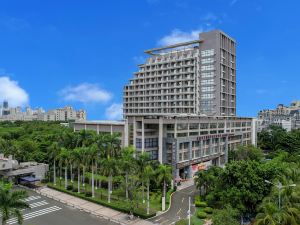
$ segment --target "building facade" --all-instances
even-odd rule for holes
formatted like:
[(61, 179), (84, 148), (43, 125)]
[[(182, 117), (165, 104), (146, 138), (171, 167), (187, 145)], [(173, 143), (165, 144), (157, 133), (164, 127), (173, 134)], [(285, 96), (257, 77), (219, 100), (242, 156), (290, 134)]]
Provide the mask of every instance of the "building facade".
[[(257, 124), (256, 119), (236, 117), (236, 56), (235, 41), (223, 32), (217, 30), (199, 34), (198, 40), (178, 44), (145, 51), (149, 56), (144, 64), (139, 65), (139, 71), (135, 73), (129, 84), (124, 87), (123, 105), (124, 115), (124, 121), (120, 122), (123, 130), (122, 134), (123, 146), (133, 145), (138, 153), (147, 152), (152, 159), (172, 166), (173, 178), (183, 178), (192, 177), (195, 172), (210, 165), (224, 166), (228, 159), (228, 152), (234, 150), (241, 145), (256, 145), (256, 138)], [(104, 128), (104, 124), (75, 123), (76, 130), (85, 129), (92, 129), (98, 132), (111, 132), (115, 122), (110, 121), (106, 125), (110, 128)]]
[(275, 125), (279, 126), (288, 131), (289, 131), (300, 128), (300, 101), (295, 101), (290, 104), (290, 106), (284, 106), (283, 104), (279, 104), (276, 109), (267, 109), (261, 110), (258, 114), (259, 128), (258, 126), (259, 131), (263, 130), (268, 129), (270, 125)]
[(181, 114), (194, 115), (223, 116), (236, 116), (236, 45), (234, 40), (221, 31), (215, 31), (201, 33), (198, 40), (145, 51), (150, 56), (144, 64), (139, 65), (139, 71), (134, 74), (134, 78), (130, 80), (130, 84), (126, 85), (124, 89), (124, 116), (141, 115), (177, 115)]

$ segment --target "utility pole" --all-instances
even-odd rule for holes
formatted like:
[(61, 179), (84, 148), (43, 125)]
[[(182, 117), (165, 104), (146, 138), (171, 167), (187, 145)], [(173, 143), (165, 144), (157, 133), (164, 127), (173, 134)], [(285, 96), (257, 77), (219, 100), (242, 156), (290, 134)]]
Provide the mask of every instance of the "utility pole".
[(188, 217), (188, 224), (191, 225), (191, 206), (190, 208), (191, 202), (191, 198), (189, 195), (189, 204)]

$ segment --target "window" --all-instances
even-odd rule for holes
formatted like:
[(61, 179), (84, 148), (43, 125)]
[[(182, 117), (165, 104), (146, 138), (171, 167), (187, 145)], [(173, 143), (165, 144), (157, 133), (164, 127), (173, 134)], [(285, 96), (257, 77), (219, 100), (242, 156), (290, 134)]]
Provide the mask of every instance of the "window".
[(205, 80), (201, 80), (201, 85), (213, 85), (214, 83), (214, 79), (209, 79)]
[(206, 87), (202, 87), (201, 90), (203, 92), (211, 92), (215, 91), (214, 87), (212, 86), (208, 86)]
[(201, 60), (201, 63), (204, 64), (209, 64), (214, 62), (214, 59), (212, 58), (205, 58)]
[(214, 72), (205, 72), (201, 74), (201, 77), (204, 78), (210, 78), (214, 77)]
[(214, 65), (204, 65), (206, 66), (201, 66), (201, 71), (205, 71), (214, 70), (215, 69)]
[(215, 95), (210, 93), (211, 94), (202, 94), (201, 97), (203, 99), (212, 99), (216, 96)]
[(211, 50), (205, 50), (201, 51), (201, 57), (206, 57), (215, 55), (214, 54), (214, 49), (209, 49)]

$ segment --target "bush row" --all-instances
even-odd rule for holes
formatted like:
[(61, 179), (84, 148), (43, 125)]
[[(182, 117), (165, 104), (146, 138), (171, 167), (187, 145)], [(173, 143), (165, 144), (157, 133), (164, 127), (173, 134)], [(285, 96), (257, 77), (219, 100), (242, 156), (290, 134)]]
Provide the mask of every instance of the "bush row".
[[(100, 199), (91, 198), (92, 193), (86, 192), (85, 195), (84, 195), (77, 193), (77, 189), (75, 192), (76, 187), (70, 190), (66, 190), (62, 188), (55, 186), (51, 184), (46, 185), (50, 188), (69, 194), (91, 202), (105, 206), (121, 212), (127, 213), (129, 214), (130, 212), (128, 208), (121, 203), (123, 202), (113, 203), (108, 203), (104, 201), (98, 200)], [(156, 215), (156, 213), (154, 212), (150, 213), (149, 215), (144, 212), (140, 209), (136, 209), (133, 213), (134, 215), (143, 219), (147, 219), (152, 217)]]

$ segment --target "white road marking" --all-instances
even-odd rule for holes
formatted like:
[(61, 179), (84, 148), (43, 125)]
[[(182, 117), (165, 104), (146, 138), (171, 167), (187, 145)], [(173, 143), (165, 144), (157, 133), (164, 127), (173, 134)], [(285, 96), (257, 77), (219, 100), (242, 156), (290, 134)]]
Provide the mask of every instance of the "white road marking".
[[(49, 213), (57, 211), (63, 209), (57, 206), (53, 206), (53, 207), (46, 208), (44, 209), (29, 213), (23, 215), (23, 219), (24, 221), (29, 219), (44, 215)], [(17, 218), (13, 218), (9, 220), (6, 222), (9, 224), (14, 224), (18, 222)]]
[(34, 200), (39, 199), (42, 197), (40, 196), (31, 196), (29, 197), (24, 199), (25, 202), (33, 201)]
[(181, 208), (180, 208), (177, 213), (177, 215), (181, 212)]
[(34, 208), (45, 205), (50, 204), (44, 200), (42, 201), (33, 203), (29, 205), (31, 207), (29, 208)]
[(164, 218), (162, 217), (154, 221), (157, 222), (159, 221)]
[(182, 204), (184, 200), (184, 199), (183, 197), (182, 200)]

